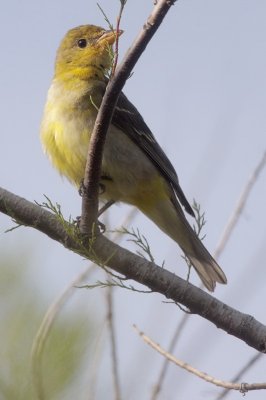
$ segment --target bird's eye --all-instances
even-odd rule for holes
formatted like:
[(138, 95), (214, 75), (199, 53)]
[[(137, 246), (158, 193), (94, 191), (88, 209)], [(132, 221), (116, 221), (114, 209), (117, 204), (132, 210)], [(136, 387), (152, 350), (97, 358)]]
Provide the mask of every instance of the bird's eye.
[(87, 45), (87, 40), (83, 38), (81, 39), (79, 39), (77, 43), (78, 45), (78, 47), (83, 48), (85, 48)]

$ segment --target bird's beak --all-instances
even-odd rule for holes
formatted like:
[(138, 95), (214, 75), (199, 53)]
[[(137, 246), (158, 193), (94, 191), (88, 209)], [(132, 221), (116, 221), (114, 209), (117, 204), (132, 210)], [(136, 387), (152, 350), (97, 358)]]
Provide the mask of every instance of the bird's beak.
[(97, 41), (98, 44), (106, 43), (110, 45), (113, 45), (117, 37), (119, 37), (125, 31), (121, 30), (108, 30), (103, 33)]

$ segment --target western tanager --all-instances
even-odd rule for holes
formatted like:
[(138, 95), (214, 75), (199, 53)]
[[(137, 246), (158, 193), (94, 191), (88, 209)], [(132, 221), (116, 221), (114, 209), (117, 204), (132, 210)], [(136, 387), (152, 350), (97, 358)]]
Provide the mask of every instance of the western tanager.
[[(106, 200), (121, 201), (135, 206), (140, 210), (177, 243), (195, 268), (202, 281), (208, 290), (213, 291), (217, 282), (226, 284), (226, 276), (199, 239), (187, 221), (181, 206), (193, 217), (194, 213), (179, 184), (177, 175), (172, 165), (134, 105), (121, 93), (107, 134), (102, 163), (102, 172), (100, 198)], [(57, 53), (54, 77), (48, 95), (41, 127), (41, 139), (43, 146), (53, 165), (75, 185), (79, 186), (83, 180), (89, 141), (100, 104), (108, 81), (107, 77), (112, 61), (111, 47), (115, 40), (115, 33), (94, 25), (85, 25), (70, 30), (63, 39)]]

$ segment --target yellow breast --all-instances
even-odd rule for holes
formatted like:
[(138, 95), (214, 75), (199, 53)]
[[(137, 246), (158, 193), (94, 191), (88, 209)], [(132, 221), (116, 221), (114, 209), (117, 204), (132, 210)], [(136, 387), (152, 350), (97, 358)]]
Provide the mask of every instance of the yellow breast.
[(90, 100), (89, 96), (85, 94), (85, 88), (76, 87), (76, 90), (68, 90), (60, 83), (53, 81), (48, 93), (47, 101), (41, 126), (41, 139), (45, 153), (47, 154), (55, 168), (63, 175), (67, 177), (75, 185), (79, 186), (84, 176), (84, 173), (89, 142), (97, 113), (97, 111)]

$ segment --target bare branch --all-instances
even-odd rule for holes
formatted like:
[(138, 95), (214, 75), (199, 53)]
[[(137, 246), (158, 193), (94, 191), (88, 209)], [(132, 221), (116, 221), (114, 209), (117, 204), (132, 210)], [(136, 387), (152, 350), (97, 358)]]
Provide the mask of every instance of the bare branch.
[[(252, 173), (245, 186), (242, 192), (229, 220), (226, 225), (219, 241), (214, 252), (214, 258), (218, 259), (224, 250), (243, 211), (249, 196), (254, 186), (258, 179), (260, 174), (265, 166), (266, 162), (266, 153), (265, 151), (262, 157)], [(188, 320), (189, 316), (188, 314), (184, 314), (179, 322), (169, 345), (168, 350), (169, 353), (172, 353), (181, 334)], [(166, 374), (168, 365), (168, 359), (165, 359), (162, 366), (159, 376), (154, 387), (151, 399), (156, 400), (159, 393), (160, 393), (163, 383), (164, 378)], [(235, 379), (239, 379), (241, 375), (238, 377)], [(256, 358), (259, 359), (260, 357)]]
[(119, 38), (120, 26), (122, 15), (126, 2), (126, 0), (120, 0), (120, 8), (119, 13), (117, 18), (116, 31), (116, 37), (115, 46), (114, 57), (111, 74), (111, 77), (114, 76), (115, 71), (117, 66), (119, 51)]
[(86, 393), (86, 399), (89, 400), (96, 399), (97, 384), (100, 364), (103, 358), (104, 346), (104, 341), (106, 330), (106, 320), (105, 318), (99, 330), (95, 341), (93, 344), (93, 351), (91, 357), (91, 366), (87, 374), (88, 378), (87, 388)]
[(115, 394), (115, 400), (121, 400), (121, 393), (119, 379), (118, 366), (117, 351), (116, 340), (114, 323), (113, 314), (113, 286), (112, 288), (111, 286), (107, 288), (107, 322), (109, 327), (111, 343), (112, 363), (112, 367), (113, 381)]
[[(159, 376), (153, 388), (152, 393), (151, 400), (156, 400), (162, 388), (163, 382), (165, 378), (168, 369), (169, 363), (169, 362), (168, 358), (164, 358), (164, 360), (160, 371)], [(177, 342), (183, 330), (186, 325), (189, 315), (184, 313), (181, 319), (181, 320), (178, 324), (173, 336), (171, 340), (168, 348), (168, 352), (171, 353), (173, 352)]]
[(63, 291), (55, 300), (49, 307), (44, 317), (36, 335), (33, 342), (31, 352), (32, 371), (33, 381), (37, 394), (39, 400), (44, 400), (45, 398), (42, 377), (42, 373), (41, 369), (42, 363), (42, 357), (46, 342), (48, 338), (49, 333), (52, 327), (56, 317), (60, 311), (72, 294), (75, 289), (75, 286), (85, 279), (93, 270), (94, 265), (90, 265), (86, 270), (78, 275)]
[(177, 0), (158, 0), (155, 5), (153, 10), (136, 39), (124, 58), (121, 64), (118, 66), (114, 75), (108, 84), (100, 107), (94, 127), (89, 146), (84, 178), (84, 194), (82, 198), (82, 208), (80, 228), (81, 232), (86, 235), (90, 235), (93, 229), (97, 229), (98, 195), (99, 184), (101, 169), (101, 163), (105, 140), (108, 128), (111, 121), (114, 109), (119, 95), (124, 85), (136, 63), (160, 25), (170, 8)]
[(204, 372), (200, 371), (189, 364), (178, 359), (169, 353), (165, 350), (158, 344), (154, 342), (151, 338), (141, 331), (134, 325), (135, 330), (137, 331), (139, 335), (143, 340), (147, 344), (170, 361), (189, 372), (202, 379), (217, 386), (229, 389), (240, 391), (241, 393), (245, 393), (251, 390), (257, 390), (266, 389), (266, 382), (260, 383), (254, 383), (250, 384), (246, 383), (236, 383), (224, 381), (215, 378), (209, 375)]
[(233, 230), (234, 229), (245, 206), (248, 198), (260, 174), (265, 166), (266, 162), (266, 150), (261, 159), (256, 167), (252, 173), (243, 190), (241, 194), (234, 210), (222, 234), (217, 247), (214, 253), (214, 256), (216, 259), (219, 258), (231, 235)]
[[(241, 368), (241, 369), (232, 380), (234, 383), (240, 380), (245, 373), (261, 358), (262, 354), (263, 353), (258, 353), (254, 355), (256, 356), (251, 357), (251, 358), (243, 368)], [(216, 400), (220, 400), (225, 398), (229, 392), (230, 389), (226, 388), (226, 389), (222, 391), (220, 395), (218, 396)]]
[(228, 333), (244, 341), (250, 346), (263, 353), (266, 353), (266, 327), (251, 316), (241, 313), (216, 299), (210, 295), (167, 270), (160, 267), (136, 255), (112, 242), (102, 235), (96, 237), (89, 242), (89, 246), (85, 246), (78, 236), (73, 234), (73, 226), (45, 209), (5, 190), (0, 187), (0, 211), (8, 215), (21, 224), (33, 227), (37, 229), (62, 244), (67, 248), (82, 256), (107, 266), (123, 275), (128, 279), (132, 279), (146, 286), (155, 292), (161, 293), (167, 298), (183, 305), (193, 313), (200, 315)]

